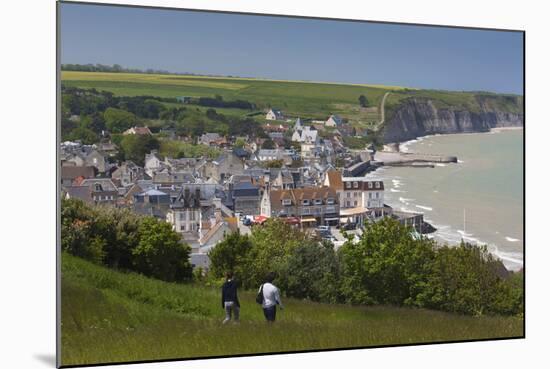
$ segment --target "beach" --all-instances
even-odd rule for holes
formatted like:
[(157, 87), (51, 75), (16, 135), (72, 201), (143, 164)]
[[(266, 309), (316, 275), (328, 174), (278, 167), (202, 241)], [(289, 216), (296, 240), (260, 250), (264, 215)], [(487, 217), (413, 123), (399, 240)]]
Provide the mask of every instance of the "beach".
[(385, 180), (386, 185), (385, 202), (398, 210), (424, 214), (425, 220), (438, 229), (432, 236), (441, 243), (452, 245), (457, 244), (462, 240), (477, 244), (486, 244), (491, 252), (503, 261), (504, 265), (511, 270), (520, 270), (523, 266), (523, 129), (498, 128), (486, 133), (475, 133), (428, 136), (400, 144), (400, 151), (426, 154), (453, 155), (458, 157), (457, 163), (434, 163), (433, 168), (391, 167), (384, 167), (370, 174), (369, 177)]

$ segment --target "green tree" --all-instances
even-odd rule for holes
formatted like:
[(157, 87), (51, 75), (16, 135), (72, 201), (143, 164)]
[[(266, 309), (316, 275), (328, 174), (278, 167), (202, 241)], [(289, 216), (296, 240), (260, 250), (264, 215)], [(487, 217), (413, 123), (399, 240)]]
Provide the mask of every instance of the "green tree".
[(427, 284), (426, 292), (422, 297), (424, 306), (431, 308), (474, 315), (481, 315), (487, 313), (502, 313), (507, 314), (520, 312), (521, 304), (521, 290), (513, 288), (512, 284), (507, 284), (504, 279), (499, 276), (499, 270), (503, 266), (487, 250), (486, 246), (478, 246), (462, 242), (461, 244), (455, 247), (442, 247), (437, 249), (433, 271)]
[(271, 160), (266, 162), (265, 165), (266, 168), (282, 168), (284, 163), (282, 159), (278, 159), (280, 160)]
[(145, 217), (141, 222), (139, 228), (139, 242), (136, 248), (132, 250), (133, 259), (133, 263), (136, 270), (148, 276), (167, 281), (184, 281), (192, 278), (192, 268), (189, 261), (190, 247), (186, 244), (180, 242), (180, 236), (174, 231), (168, 223), (154, 219), (153, 217)]
[(288, 296), (299, 298), (307, 298), (314, 301), (320, 301), (334, 303), (339, 302), (339, 263), (332, 243), (327, 241), (322, 243), (312, 240), (307, 242), (302, 243), (296, 247), (280, 275), (280, 287), (285, 291)]
[(246, 235), (241, 235), (237, 232), (228, 235), (212, 249), (208, 254), (210, 261), (210, 271), (214, 277), (218, 278), (223, 277), (227, 271), (233, 271), (237, 278), (241, 279), (244, 274), (242, 269), (247, 267), (247, 256), (252, 246), (249, 237)]
[(268, 139), (264, 141), (261, 146), (262, 149), (275, 149), (275, 144), (273, 140), (269, 139)]
[(80, 126), (71, 131), (66, 137), (66, 139), (71, 141), (80, 140), (84, 144), (88, 145), (96, 143), (99, 141), (99, 136), (95, 132), (90, 129)]
[(121, 133), (137, 124), (137, 118), (133, 113), (123, 110), (111, 107), (110, 107), (105, 110), (104, 115), (105, 124), (108, 130), (113, 133)]
[(411, 228), (403, 226), (397, 221), (388, 217), (376, 223), (366, 223), (364, 232), (359, 241), (355, 244), (348, 240), (339, 250), (342, 266), (342, 292), (346, 300), (351, 303), (370, 304), (375, 303), (401, 305), (419, 305), (418, 296), (425, 292), (425, 288), (428, 281), (435, 256), (434, 251), (434, 242), (425, 238), (419, 239), (413, 237)]
[(145, 155), (152, 150), (158, 150), (160, 146), (159, 142), (154, 136), (148, 135), (126, 135), (122, 137), (120, 143), (120, 147), (124, 154), (125, 159), (134, 161), (137, 164), (142, 166), (144, 165)]
[(246, 142), (244, 138), (238, 137), (235, 142), (234, 147), (239, 148), (243, 148), (245, 146)]
[(263, 282), (265, 277), (268, 272), (275, 272), (280, 275), (286, 266), (294, 251), (300, 244), (310, 240), (309, 236), (305, 233), (297, 229), (278, 219), (268, 219), (263, 225), (253, 227), (251, 237), (252, 247), (246, 258), (246, 267), (241, 273), (243, 284), (248, 288), (254, 288)]
[(366, 96), (364, 95), (360, 95), (358, 99), (359, 103), (361, 107), (367, 107), (368, 105), (368, 101)]

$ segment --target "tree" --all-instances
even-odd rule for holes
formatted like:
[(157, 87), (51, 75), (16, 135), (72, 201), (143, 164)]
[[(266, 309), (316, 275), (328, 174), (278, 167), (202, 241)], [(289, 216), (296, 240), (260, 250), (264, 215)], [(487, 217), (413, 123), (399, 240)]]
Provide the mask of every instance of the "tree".
[(366, 222), (365, 230), (359, 241), (355, 244), (348, 240), (339, 250), (342, 266), (342, 292), (346, 300), (351, 303), (370, 304), (419, 305), (418, 296), (422, 294), (430, 276), (435, 256), (434, 249), (434, 242), (426, 238), (418, 239), (412, 236), (411, 227), (405, 227), (395, 220), (388, 217), (376, 223)]
[(84, 144), (88, 145), (93, 144), (99, 141), (99, 136), (93, 131), (89, 129), (80, 126), (72, 130), (65, 138), (71, 141), (79, 140)]
[(189, 261), (190, 247), (186, 244), (180, 242), (180, 237), (171, 227), (169, 223), (159, 221), (152, 217), (145, 217), (141, 222), (139, 228), (139, 242), (136, 248), (132, 252), (134, 266), (137, 271), (149, 276), (169, 282), (190, 280), (192, 277), (192, 268)]
[(240, 235), (237, 231), (227, 236), (212, 249), (208, 254), (210, 261), (210, 271), (214, 277), (219, 278), (223, 276), (227, 272), (232, 270), (239, 280), (244, 275), (243, 270), (247, 265), (247, 256), (252, 246), (250, 239), (247, 235)]
[(238, 138), (237, 138), (235, 142), (234, 147), (239, 148), (243, 148), (245, 146), (246, 142), (244, 138), (240, 137)]
[(367, 107), (368, 105), (368, 101), (366, 96), (364, 95), (360, 95), (358, 99), (359, 103), (361, 107)]
[(433, 272), (430, 276), (425, 293), (422, 297), (423, 306), (431, 308), (473, 315), (481, 315), (485, 313), (491, 313), (516, 314), (520, 312), (522, 307), (522, 289), (514, 288), (513, 284), (508, 284), (499, 275), (497, 270), (503, 266), (487, 250), (486, 246), (478, 246), (462, 242), (461, 244), (455, 247), (442, 247), (437, 249)]
[(145, 158), (145, 155), (149, 153), (153, 150), (158, 150), (160, 146), (159, 142), (154, 136), (148, 135), (126, 135), (122, 137), (120, 143), (120, 147), (124, 154), (125, 159), (134, 161), (137, 164), (143, 166)]
[(288, 296), (299, 298), (307, 298), (314, 301), (320, 301), (334, 303), (339, 301), (338, 285), (339, 279), (339, 266), (336, 254), (334, 250), (334, 246), (331, 242), (325, 241), (322, 243), (312, 240), (298, 245), (292, 254), (281, 273), (280, 282), (280, 287), (285, 290)]
[(260, 226), (255, 226), (250, 237), (252, 243), (252, 247), (246, 257), (246, 268), (243, 268), (242, 275), (243, 285), (248, 288), (256, 288), (259, 284), (263, 282), (265, 277), (268, 272), (279, 272), (283, 271), (295, 248), (310, 239), (308, 235), (280, 220), (276, 219), (269, 219)]
[(108, 130), (113, 133), (121, 133), (130, 128), (136, 125), (137, 121), (136, 117), (133, 113), (123, 110), (115, 108), (109, 107), (104, 113), (105, 124)]
[(261, 146), (262, 149), (275, 149), (275, 144), (273, 140), (269, 139), (268, 139), (264, 141)]
[(282, 168), (284, 163), (282, 159), (278, 159), (280, 160), (271, 160), (266, 162), (265, 165), (266, 168)]

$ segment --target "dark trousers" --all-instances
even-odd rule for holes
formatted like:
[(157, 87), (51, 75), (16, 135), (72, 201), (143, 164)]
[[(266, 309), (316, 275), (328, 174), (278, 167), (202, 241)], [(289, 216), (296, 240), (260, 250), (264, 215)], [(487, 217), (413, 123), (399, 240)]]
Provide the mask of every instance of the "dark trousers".
[(276, 318), (276, 305), (266, 308), (263, 308), (264, 315), (267, 321), (272, 322), (274, 322)]

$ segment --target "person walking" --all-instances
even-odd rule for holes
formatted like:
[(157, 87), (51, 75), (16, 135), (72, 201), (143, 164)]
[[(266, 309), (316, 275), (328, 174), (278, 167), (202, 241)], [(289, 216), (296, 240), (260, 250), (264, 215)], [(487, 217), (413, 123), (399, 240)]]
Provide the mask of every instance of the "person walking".
[(265, 318), (269, 323), (275, 322), (277, 306), (278, 304), (282, 311), (284, 308), (280, 298), (280, 293), (278, 288), (272, 283), (275, 278), (275, 273), (269, 273), (264, 284), (262, 284), (258, 292), (258, 296), (257, 301), (261, 302)]
[(234, 321), (238, 323), (239, 319), (240, 305), (237, 294), (237, 284), (233, 277), (233, 272), (226, 272), (226, 280), (222, 287), (222, 307), (225, 311), (225, 319), (223, 320), (223, 324), (229, 322), (233, 316)]

